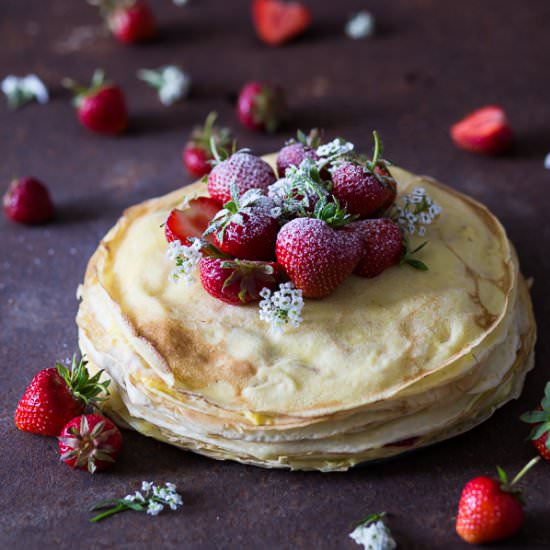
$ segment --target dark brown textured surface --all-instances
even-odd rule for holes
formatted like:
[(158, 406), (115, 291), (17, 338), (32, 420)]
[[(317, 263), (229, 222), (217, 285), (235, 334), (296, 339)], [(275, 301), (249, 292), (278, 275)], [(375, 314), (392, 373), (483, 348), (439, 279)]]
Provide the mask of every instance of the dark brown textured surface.
[[(387, 510), (396, 537), (403, 548), (464, 548), (454, 531), (453, 518), (461, 488), (472, 476), (492, 473), (497, 463), (514, 472), (534, 454), (518, 415), (536, 403), (550, 374), (546, 334), (550, 320), (549, 259), (550, 172), (543, 170), (544, 153), (550, 152), (550, 5), (547, 0), (509, 1), (371, 0), (367, 5), (378, 17), (381, 33), (374, 41), (352, 42), (341, 32), (347, 16), (364, 5), (359, 0), (311, 1), (315, 24), (304, 38), (277, 50), (258, 44), (249, 25), (248, 1), (194, 0), (185, 8), (177, 8), (167, 0), (154, 0), (162, 28), (162, 38), (154, 44), (133, 48), (123, 47), (102, 32), (93, 9), (75, 0), (2, 0), (0, 7), (0, 75), (38, 73), (52, 89), (52, 102), (46, 106), (31, 105), (13, 114), (0, 104), (0, 186), (6, 186), (13, 175), (35, 175), (48, 183), (58, 208), (58, 221), (42, 228), (20, 227), (0, 218), (0, 483), (0, 547), (27, 548), (121, 547), (358, 549), (348, 537), (350, 524), (369, 512)], [(385, 140), (387, 155), (409, 169), (429, 174), (484, 201), (502, 220), (517, 247), (525, 274), (535, 278), (533, 294), (539, 329), (536, 369), (528, 378), (524, 394), (470, 434), (392, 462), (332, 475), (268, 471), (205, 459), (127, 432), (124, 454), (112, 472), (94, 476), (57, 464), (56, 440), (19, 433), (12, 422), (13, 409), (34, 372), (70, 356), (76, 348), (75, 292), (90, 254), (124, 207), (190, 182), (181, 167), (180, 152), (191, 127), (215, 108), (225, 123), (235, 126), (232, 102), (240, 85), (249, 78), (269, 78), (282, 84), (288, 91), (294, 115), (286, 131), (270, 137), (239, 130), (240, 143), (262, 153), (276, 149), (297, 127), (323, 126), (329, 135), (344, 135), (363, 149), (370, 149), (370, 129), (377, 128)], [(67, 96), (56, 83), (66, 74), (85, 82), (100, 65), (127, 90), (132, 120), (131, 132), (113, 140), (89, 134), (77, 125)], [(449, 124), (470, 110), (486, 103), (499, 103), (507, 109), (519, 139), (515, 152), (503, 158), (482, 158), (456, 150), (447, 136)], [(101, 498), (125, 495), (143, 479), (177, 482), (187, 504), (182, 511), (153, 518), (128, 512), (97, 525), (89, 524), (87, 507)], [(550, 548), (550, 464), (540, 464), (526, 481), (527, 527), (504, 547)], [(159, 104), (153, 91), (134, 78), (137, 68), (178, 62), (194, 77), (194, 91), (189, 101), (168, 109)]]

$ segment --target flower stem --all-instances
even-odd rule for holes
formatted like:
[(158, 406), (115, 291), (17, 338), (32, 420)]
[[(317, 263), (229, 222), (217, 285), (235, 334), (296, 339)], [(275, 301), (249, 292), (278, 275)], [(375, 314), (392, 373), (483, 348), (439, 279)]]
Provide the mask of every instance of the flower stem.
[(112, 515), (129, 509), (125, 504), (119, 503), (118, 505), (102, 513), (97, 515), (90, 519), (90, 522), (94, 522), (95, 523), (100, 521), (107, 517)]

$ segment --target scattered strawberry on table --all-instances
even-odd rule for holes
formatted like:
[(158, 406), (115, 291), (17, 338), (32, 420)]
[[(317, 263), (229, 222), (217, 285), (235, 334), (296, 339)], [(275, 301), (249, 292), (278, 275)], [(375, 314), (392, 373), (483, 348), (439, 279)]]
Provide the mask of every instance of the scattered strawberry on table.
[(39, 224), (48, 222), (54, 216), (54, 207), (47, 187), (40, 181), (31, 177), (17, 179), (12, 181), (3, 198), (3, 206), (6, 217), (14, 222), (28, 224)]
[(149, 4), (144, 0), (88, 0), (91, 4), (99, 6), (101, 13), (105, 20), (109, 28), (118, 41), (125, 44), (133, 44), (148, 41), (156, 37), (158, 32), (157, 23)]
[(240, 92), (237, 103), (237, 115), (241, 124), (248, 129), (261, 131), (274, 132), (286, 116), (287, 109), (285, 94), (281, 88), (272, 84), (264, 82), (253, 81), (245, 84)]
[(547, 382), (545, 389), (544, 396), (540, 404), (534, 411), (523, 414), (521, 418), (524, 422), (534, 425), (530, 434), (531, 441), (541, 457), (550, 462), (550, 382)]
[(208, 196), (190, 200), (187, 205), (170, 213), (165, 226), (166, 239), (169, 243), (168, 257), (177, 264), (170, 274), (173, 282), (195, 280), (193, 274), (198, 268), (203, 288), (213, 296), (230, 304), (241, 305), (260, 300), (260, 316), (277, 331), (287, 324), (295, 328), (302, 319), (303, 298), (324, 298), (337, 289), (353, 273), (368, 279), (377, 276), (390, 267), (405, 264), (422, 271), (428, 268), (422, 261), (412, 256), (424, 248), (426, 241), (411, 250), (408, 237), (416, 233), (423, 237), (427, 226), (442, 212), (421, 187), (400, 198), (401, 206), (396, 203), (396, 183), (390, 172), (389, 163), (382, 158), (382, 145), (374, 131), (374, 152), (371, 161), (355, 153), (353, 144), (341, 138), (322, 144), (318, 130), (308, 136), (299, 131), (298, 139), (286, 143), (277, 156), (278, 181), (270, 165), (247, 151), (239, 151), (222, 160), (214, 145), (215, 166), (208, 176)]
[(212, 142), (218, 151), (224, 151), (227, 155), (232, 145), (233, 140), (229, 128), (214, 126), (217, 116), (217, 112), (210, 112), (207, 117), (203, 126), (194, 128), (188, 141), (184, 149), (182, 157), (184, 165), (190, 174), (198, 178), (205, 176), (212, 170), (212, 162), (214, 159), (214, 154), (212, 148)]
[(78, 119), (84, 127), (94, 132), (103, 134), (114, 135), (124, 132), (128, 126), (128, 116), (125, 96), (121, 89), (116, 85), (106, 81), (104, 72), (99, 69), (94, 72), (89, 89), (70, 79), (64, 79), (62, 83), (66, 87), (72, 90), (75, 96), (73, 102), (77, 110)]
[(510, 483), (505, 471), (498, 467), (498, 478), (495, 479), (483, 476), (472, 479), (465, 485), (460, 498), (456, 523), (456, 530), (460, 537), (467, 542), (474, 544), (487, 543), (508, 538), (515, 534), (522, 527), (524, 520), (524, 513), (519, 491), (515, 487), (518, 481), (539, 461), (541, 457), (536, 457), (525, 466)]
[(506, 115), (502, 108), (497, 106), (486, 106), (471, 113), (451, 127), (450, 133), (453, 140), (457, 146), (471, 152), (492, 155), (505, 152), (511, 147), (513, 140), (513, 134)]
[(311, 21), (311, 14), (308, 8), (302, 3), (295, 1), (288, 2), (280, 0), (253, 0), (252, 7), (252, 15), (257, 35), (264, 43), (274, 46), (279, 46), (302, 34), (309, 28)]
[(86, 470), (92, 473), (110, 468), (114, 463), (122, 448), (122, 436), (116, 425), (110, 420), (100, 414), (83, 414), (72, 419), (64, 426), (59, 436), (60, 460), (72, 468)]
[(110, 381), (100, 381), (101, 372), (90, 377), (86, 367), (87, 363), (83, 358), (77, 364), (75, 356), (73, 358), (71, 370), (59, 363), (54, 367), (41, 370), (35, 376), (25, 391), (17, 406), (15, 417), (15, 424), (20, 430), (42, 435), (53, 436), (58, 436), (66, 423), (84, 412), (86, 406), (104, 399), (103, 395), (107, 390)]

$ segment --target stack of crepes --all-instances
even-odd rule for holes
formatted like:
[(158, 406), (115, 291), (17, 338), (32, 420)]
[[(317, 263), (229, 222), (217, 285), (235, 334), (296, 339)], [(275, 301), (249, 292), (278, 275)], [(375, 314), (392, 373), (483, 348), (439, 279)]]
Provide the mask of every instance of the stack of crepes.
[(359, 463), (389, 457), (452, 437), (484, 421), (499, 407), (520, 394), (526, 373), (532, 366), (536, 330), (529, 295), (513, 248), (498, 220), (481, 204), (432, 180), (393, 168), (400, 195), (422, 186), (443, 210), (438, 222), (429, 227), (421, 258), (430, 268), (425, 272), (398, 265), (372, 280), (352, 276), (329, 297), (321, 300), (306, 300), (301, 326), (276, 334), (260, 319), (257, 305), (231, 306), (209, 296), (199, 282), (174, 284), (169, 276), (174, 264), (166, 255), (167, 246), (161, 226), (172, 208), (180, 206), (185, 197), (206, 194), (206, 186), (201, 182), (128, 209), (102, 242), (92, 258), (79, 293), (82, 300), (78, 316), (81, 349), (94, 369), (103, 369), (112, 380), (110, 397), (103, 405), (106, 414), (148, 436), (218, 459), (230, 459), (258, 466), (322, 471), (345, 470)]

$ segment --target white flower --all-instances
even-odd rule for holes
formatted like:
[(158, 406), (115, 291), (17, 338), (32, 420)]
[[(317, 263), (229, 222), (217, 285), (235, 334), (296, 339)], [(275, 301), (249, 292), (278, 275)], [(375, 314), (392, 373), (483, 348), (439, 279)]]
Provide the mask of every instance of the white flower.
[(349, 38), (356, 39), (363, 39), (374, 35), (375, 31), (375, 20), (373, 16), (370, 12), (363, 10), (354, 15), (346, 24), (345, 29), (346, 34)]
[(341, 138), (337, 138), (326, 144), (321, 145), (316, 149), (316, 153), (323, 165), (323, 167), (327, 160), (332, 161), (339, 157), (347, 154), (354, 150), (354, 144), (350, 142), (346, 141)]
[(188, 94), (191, 86), (191, 79), (183, 70), (176, 66), (171, 65), (162, 67), (156, 70), (142, 69), (138, 71), (138, 77), (158, 90), (159, 99), (164, 105), (169, 106), (183, 98)]
[(397, 546), (393, 538), (390, 531), (383, 521), (378, 520), (376, 521), (358, 526), (349, 536), (359, 545), (363, 545), (365, 550), (394, 550)]
[(549, 152), (545, 158), (544, 165), (544, 167), (549, 170), (550, 170), (550, 154)]
[(154, 516), (158, 515), (164, 508), (164, 507), (161, 503), (154, 501), (150, 501), (148, 504), (147, 510), (147, 514)]
[(33, 73), (22, 78), (10, 75), (3, 79), (0, 86), (2, 91), (7, 97), (10, 108), (17, 108), (35, 99), (39, 103), (44, 104), (49, 101), (49, 94), (47, 89), (43, 82)]
[(171, 260), (175, 260), (176, 266), (170, 273), (171, 280), (176, 283), (181, 279), (189, 283), (194, 282), (194, 273), (199, 263), (202, 256), (200, 251), (201, 249), (201, 241), (195, 240), (191, 246), (182, 245), (180, 241), (176, 240), (169, 243), (167, 255)]
[(428, 196), (425, 189), (421, 187), (417, 187), (409, 194), (402, 197), (401, 199), (403, 206), (394, 205), (391, 213), (391, 217), (402, 229), (406, 233), (413, 235), (416, 233), (420, 236), (424, 236), (426, 232), (426, 226), (431, 224), (440, 215), (442, 211), (441, 207), (434, 202), (432, 198)]
[(152, 490), (154, 484), (151, 482), (143, 481), (141, 485), (141, 490), (145, 492), (148, 492)]
[(186, 5), (189, 1), (190, 0), (173, 0), (173, 3), (177, 6), (182, 6)]
[(297, 328), (303, 320), (301, 315), (304, 304), (301, 290), (295, 288), (293, 283), (289, 282), (280, 284), (279, 289), (274, 292), (267, 288), (261, 290), (260, 295), (263, 299), (259, 304), (260, 311), (259, 313), (260, 319), (271, 324), (271, 327), (275, 333), (282, 333), (285, 326), (289, 324), (293, 327)]

